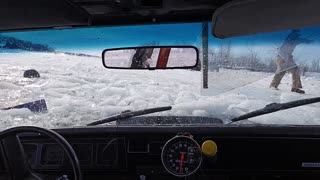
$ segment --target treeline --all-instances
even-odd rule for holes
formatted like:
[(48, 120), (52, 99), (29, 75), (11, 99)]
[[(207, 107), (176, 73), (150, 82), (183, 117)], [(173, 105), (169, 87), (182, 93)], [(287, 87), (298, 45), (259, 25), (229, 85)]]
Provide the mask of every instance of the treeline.
[(86, 54), (82, 53), (78, 53), (66, 52), (55, 52), (55, 53), (59, 54), (57, 53), (62, 53), (68, 55), (76, 56), (89, 57), (102, 58), (99, 56)]
[(46, 52), (54, 52), (55, 50), (47, 45), (33, 43), (29, 41), (22, 40), (16, 39), (18, 38), (4, 36), (0, 35), (0, 48), (11, 49), (17, 49), (29, 51)]
[[(209, 70), (214, 71), (218, 68), (237, 69), (243, 69), (252, 71), (269, 72), (275, 72), (277, 68), (274, 58), (266, 59), (261, 58), (256, 51), (252, 48), (248, 48), (246, 54), (236, 56), (232, 51), (231, 43), (223, 45), (215, 49), (210, 49), (208, 54), (209, 58)], [(312, 60), (311, 63), (305, 63), (310, 61), (305, 60), (293, 59), (298, 64), (301, 69), (303, 73), (308, 72), (316, 72), (320, 73), (320, 58), (318, 59)]]
[(320, 59), (316, 59), (312, 60), (310, 64), (302, 63), (300, 64), (300, 68), (301, 67), (303, 71), (308, 72), (315, 72), (320, 73)]

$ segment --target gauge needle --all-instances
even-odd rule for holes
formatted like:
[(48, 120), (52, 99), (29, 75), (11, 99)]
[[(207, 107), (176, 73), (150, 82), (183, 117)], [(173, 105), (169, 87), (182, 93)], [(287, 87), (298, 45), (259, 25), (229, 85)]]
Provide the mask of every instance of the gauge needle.
[(184, 158), (184, 153), (181, 153), (180, 160), (180, 173), (184, 172), (183, 171), (182, 167)]

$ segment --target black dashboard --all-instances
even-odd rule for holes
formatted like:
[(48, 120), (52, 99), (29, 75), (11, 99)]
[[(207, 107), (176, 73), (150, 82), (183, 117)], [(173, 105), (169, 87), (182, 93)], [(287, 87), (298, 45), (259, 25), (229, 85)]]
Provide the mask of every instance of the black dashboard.
[[(161, 160), (161, 155), (163, 147), (167, 142), (178, 134), (187, 133), (201, 146), (205, 141), (210, 140), (215, 142), (218, 149), (217, 154), (213, 157), (202, 155), (202, 162), (200, 168), (193, 174), (184, 178), (193, 179), (300, 179), (304, 178), (313, 179), (320, 177), (320, 127), (270, 126), (241, 126), (233, 125), (225, 126), (220, 126), (115, 126), (68, 128), (54, 130), (65, 138), (72, 145), (79, 159), (84, 179), (182, 179), (168, 172)], [(65, 174), (72, 178), (72, 172), (68, 160), (60, 147), (48, 138), (40, 135), (30, 134), (21, 134), (20, 138), (32, 169), (36, 172), (46, 174), (49, 179), (55, 179)], [(8, 172), (5, 159), (1, 155), (0, 172), (0, 177), (7, 177)]]

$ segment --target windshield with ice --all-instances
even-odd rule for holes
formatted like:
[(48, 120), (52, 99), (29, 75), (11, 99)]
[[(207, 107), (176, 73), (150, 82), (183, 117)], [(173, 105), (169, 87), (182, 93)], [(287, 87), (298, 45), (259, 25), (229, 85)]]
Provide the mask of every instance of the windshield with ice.
[[(151, 114), (146, 116), (190, 116), (218, 118), (226, 122), (235, 117), (262, 108), (271, 103), (282, 103), (320, 96), (320, 74), (319, 27), (299, 29), (220, 40), (209, 36), (208, 47), (208, 76), (203, 76), (202, 61), (198, 67), (191, 69), (159, 70), (152, 71), (146, 70), (127, 70), (107, 69), (102, 66), (101, 54), (104, 49), (135, 46), (180, 45), (191, 45), (197, 47), (200, 52), (200, 59), (203, 59), (204, 52), (202, 28), (202, 23), (175, 24), (111, 27), (3, 33), (0, 34), (0, 102), (1, 128), (23, 125), (33, 125), (47, 127), (79, 126), (114, 115), (127, 110), (133, 111), (164, 106), (172, 106), (171, 110), (159, 113)], [(320, 124), (320, 102), (249, 119), (248, 121), (263, 124), (288, 124), (309, 125)], [(119, 54), (119, 57), (131, 57), (127, 54)], [(209, 88), (203, 88), (207, 82)]]

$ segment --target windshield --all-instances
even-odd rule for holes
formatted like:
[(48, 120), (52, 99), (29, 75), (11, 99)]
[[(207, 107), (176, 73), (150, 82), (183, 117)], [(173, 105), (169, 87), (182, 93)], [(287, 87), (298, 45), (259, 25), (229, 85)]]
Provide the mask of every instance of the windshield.
[[(233, 118), (255, 110), (260, 109), (271, 103), (282, 103), (320, 96), (320, 74), (319, 27), (306, 28), (220, 40), (212, 37), (209, 32), (208, 47), (208, 54), (206, 54), (206, 44), (201, 40), (206, 39), (202, 32), (203, 23), (190, 23), (186, 24), (173, 24), (92, 28), (0, 33), (0, 102), (1, 128), (24, 125), (33, 125), (47, 127), (81, 126), (129, 110), (134, 111), (165, 106), (172, 106), (172, 110), (146, 115), (144, 116), (158, 116), (175, 117), (184, 116), (214, 118), (220, 118), (224, 123)], [(104, 49), (148, 45), (152, 46), (163, 45), (191, 45), (199, 48), (201, 62), (198, 67), (191, 69), (146, 70), (129, 70), (107, 69), (102, 65), (101, 54)], [(285, 124), (308, 125), (320, 124), (320, 103), (316, 103), (252, 118), (248, 122), (267, 124)], [(127, 58), (129, 54), (119, 54), (119, 57)], [(208, 66), (202, 67), (206, 62), (208, 56)], [(28, 108), (20, 108), (27, 103)], [(206, 76), (206, 67), (208, 67), (208, 76)]]

